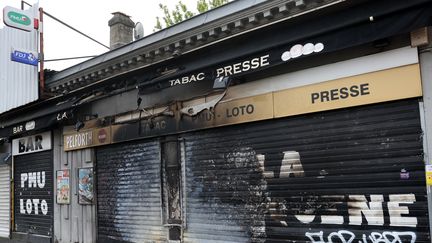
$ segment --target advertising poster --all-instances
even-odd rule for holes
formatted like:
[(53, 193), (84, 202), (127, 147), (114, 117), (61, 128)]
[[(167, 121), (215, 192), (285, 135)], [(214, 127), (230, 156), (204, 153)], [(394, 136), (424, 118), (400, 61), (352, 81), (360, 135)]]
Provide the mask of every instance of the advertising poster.
[(57, 203), (60, 204), (69, 204), (70, 202), (70, 174), (69, 170), (59, 170), (56, 175), (57, 181)]
[(78, 203), (81, 204), (93, 204), (94, 200), (94, 189), (93, 172), (93, 168), (81, 168), (78, 170), (79, 180), (79, 184)]

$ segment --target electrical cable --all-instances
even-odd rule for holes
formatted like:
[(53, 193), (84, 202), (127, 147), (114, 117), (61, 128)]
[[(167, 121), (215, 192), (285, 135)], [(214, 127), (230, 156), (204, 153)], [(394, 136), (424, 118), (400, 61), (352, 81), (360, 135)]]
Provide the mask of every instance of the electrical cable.
[(99, 55), (92, 55), (88, 56), (84, 56), (76, 57), (64, 58), (60, 58), (45, 60), (43, 61), (46, 62), (58, 61), (71, 60), (77, 59), (90, 58), (96, 57)]
[[(110, 49), (110, 48), (102, 43), (91, 37), (80, 31), (66, 23), (57, 18), (50, 14), (45, 11), (43, 11), (44, 14), (58, 22), (75, 31), (89, 39), (103, 46), (108, 49)], [(23, 9), (23, 4), (25, 4), (31, 7), (32, 7), (32, 5), (24, 1), (21, 1), (21, 6)]]

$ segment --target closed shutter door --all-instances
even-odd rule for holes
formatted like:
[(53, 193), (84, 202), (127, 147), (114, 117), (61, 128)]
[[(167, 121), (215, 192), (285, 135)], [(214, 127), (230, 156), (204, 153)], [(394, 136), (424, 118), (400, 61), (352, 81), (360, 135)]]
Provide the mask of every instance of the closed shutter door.
[(166, 239), (165, 232), (162, 225), (161, 206), (161, 188), (160, 147), (158, 142), (142, 142), (140, 143), (128, 143), (109, 146), (101, 148), (97, 150), (97, 187), (98, 209), (98, 242), (162, 242)]
[(53, 172), (52, 151), (46, 151), (31, 154), (16, 156), (14, 158), (14, 203), (15, 231), (19, 232), (35, 234), (46, 236), (52, 236), (53, 226)]
[(10, 234), (10, 167), (6, 165), (2, 166), (0, 166), (0, 237), (8, 238)]
[(430, 242), (422, 144), (418, 100), (400, 101), (305, 115), (186, 134), (183, 152), (186, 170), (186, 224), (183, 242), (312, 242), (316, 243), (339, 242), (381, 242)]

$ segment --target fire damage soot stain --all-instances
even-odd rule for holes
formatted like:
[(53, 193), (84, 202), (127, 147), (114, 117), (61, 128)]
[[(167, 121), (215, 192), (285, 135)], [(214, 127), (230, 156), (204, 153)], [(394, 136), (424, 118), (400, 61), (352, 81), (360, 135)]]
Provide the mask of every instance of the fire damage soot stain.
[(208, 122), (211, 121), (215, 120), (216, 116), (218, 118), (224, 117), (222, 118), (235, 118), (249, 115), (253, 115), (255, 111), (255, 107), (254, 104), (244, 104), (246, 105), (242, 105), (231, 107), (224, 109), (224, 113), (222, 114), (219, 113), (217, 114), (210, 112), (202, 112), (192, 118), (193, 121), (203, 122), (204, 121)]
[[(267, 211), (264, 192), (265, 182), (259, 170), (259, 163), (254, 150), (249, 147), (235, 147), (230, 152), (219, 154), (219, 160), (212, 160), (202, 161), (199, 163), (205, 163), (208, 169), (205, 176), (202, 180), (203, 187), (201, 196), (210, 206), (214, 214), (218, 214), (230, 215), (231, 220), (226, 220), (220, 224), (229, 225), (244, 225), (250, 228), (245, 232), (245, 237), (260, 239), (265, 238), (265, 232), (262, 231), (264, 224), (266, 211)], [(213, 193), (218, 193), (223, 193), (215, 198)], [(221, 175), (220, 170), (231, 172), (222, 174)], [(243, 223), (238, 222), (238, 218), (242, 219)]]
[[(215, 212), (232, 215), (236, 218), (244, 219), (243, 223), (239, 220), (232, 219), (231, 224), (248, 225), (251, 238), (257, 240), (262, 240), (275, 234), (274, 227), (300, 227), (306, 240), (315, 243), (343, 242), (348, 243), (389, 243), (416, 242), (418, 236), (414, 229), (418, 228), (418, 218), (411, 213), (410, 208), (417, 201), (414, 193), (389, 194), (354, 194), (332, 195), (320, 194), (314, 195), (307, 192), (293, 192), (285, 196), (275, 189), (284, 184), (306, 176), (299, 151), (283, 151), (280, 163), (267, 163), (265, 154), (257, 154), (253, 148), (246, 146), (236, 146), (230, 152), (219, 154), (220, 160), (200, 161), (214, 168), (207, 170), (202, 182), (203, 186), (202, 197), (212, 205)], [(333, 225), (343, 229), (331, 232), (325, 231), (312, 231), (318, 225)], [(350, 231), (349, 228), (363, 226), (362, 230)], [(219, 171), (230, 171), (223, 174)], [(380, 232), (377, 227), (383, 227)], [(214, 192), (225, 192), (219, 194)], [(279, 168), (274, 167), (278, 164)]]

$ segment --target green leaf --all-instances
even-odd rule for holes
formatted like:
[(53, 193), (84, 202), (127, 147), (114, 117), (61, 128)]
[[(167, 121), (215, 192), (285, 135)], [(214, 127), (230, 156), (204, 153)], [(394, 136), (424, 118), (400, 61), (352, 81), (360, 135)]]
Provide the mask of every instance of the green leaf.
[[(189, 10), (185, 4), (180, 0), (175, 6), (173, 10), (171, 10), (165, 5), (160, 2), (159, 6), (160, 9), (163, 13), (162, 19), (165, 25), (163, 26), (159, 17), (156, 17), (156, 23), (154, 31), (156, 30), (160, 30), (164, 28), (168, 27), (181, 22), (194, 16), (196, 14)], [(229, 2), (229, 0), (197, 0), (197, 5), (196, 5), (198, 13), (203, 13), (209, 10), (220, 6)]]

